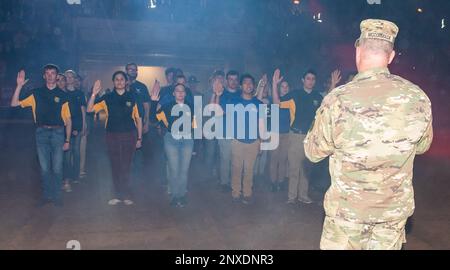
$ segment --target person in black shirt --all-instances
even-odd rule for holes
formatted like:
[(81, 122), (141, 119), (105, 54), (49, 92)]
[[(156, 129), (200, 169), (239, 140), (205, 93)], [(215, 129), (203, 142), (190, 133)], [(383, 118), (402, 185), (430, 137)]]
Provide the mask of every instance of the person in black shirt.
[(81, 138), (86, 131), (86, 99), (83, 92), (75, 87), (75, 82), (77, 75), (74, 71), (70, 70), (65, 71), (65, 76), (67, 79), (66, 91), (69, 101), (69, 106), (71, 111), (72, 121), (71, 149), (65, 153), (64, 162), (64, 180), (65, 178), (63, 189), (67, 192), (71, 192), (71, 182), (78, 184), (80, 172), (80, 146)]
[[(307, 176), (307, 172), (309, 172), (311, 164), (306, 159), (303, 147), (303, 141), (314, 120), (315, 114), (322, 101), (322, 96), (314, 88), (316, 81), (316, 74), (313, 70), (309, 70), (302, 76), (303, 89), (291, 91), (283, 98), (283, 102), (280, 102), (280, 98), (277, 91), (273, 91), (273, 100), (275, 104), (280, 104), (280, 109), (288, 109), (292, 111), (294, 116), (292, 121), (289, 137), (288, 164), (289, 164), (289, 181), (288, 204), (293, 204), (297, 201), (308, 204), (313, 202), (308, 196), (309, 184)], [(279, 69), (276, 75), (280, 76)], [(277, 81), (281, 78), (273, 78)]]
[(139, 106), (142, 106), (143, 111), (141, 110), (142, 119), (143, 123), (143, 134), (147, 134), (149, 126), (148, 125), (150, 105), (150, 97), (147, 86), (141, 82), (137, 80), (138, 74), (138, 68), (137, 64), (133, 63), (128, 63), (126, 66), (126, 71), (129, 81), (129, 87), (130, 91), (136, 95), (136, 99)]
[(97, 94), (101, 91), (101, 81), (96, 81), (93, 87), (93, 91), (88, 103), (88, 112), (96, 112), (105, 111), (107, 117), (106, 124), (106, 141), (111, 164), (112, 174), (116, 197), (107, 203), (111, 205), (115, 205), (123, 201), (124, 205), (132, 205), (131, 191), (129, 186), (132, 160), (135, 150), (141, 148), (142, 144), (142, 120), (138, 110), (138, 106), (135, 95), (126, 89), (127, 75), (122, 71), (118, 71), (113, 74), (112, 78), (114, 85), (114, 89), (101, 97), (96, 99)]
[[(186, 198), (188, 175), (189, 169), (194, 143), (192, 137), (192, 130), (195, 126), (194, 113), (193, 105), (186, 98), (186, 87), (182, 84), (175, 84), (173, 94), (174, 100), (168, 103), (162, 105), (158, 105), (159, 97), (159, 89), (158, 84), (152, 91), (151, 100), (152, 98), (152, 110), (151, 114), (154, 121), (162, 123), (166, 132), (164, 136), (164, 147), (168, 165), (168, 176), (169, 188), (171, 195), (171, 205), (177, 207), (184, 207), (187, 202)], [(182, 131), (172, 128), (175, 121), (187, 115), (190, 117), (189, 127), (182, 126)], [(176, 116), (172, 115), (172, 109), (178, 109), (183, 112)]]
[(143, 136), (142, 147), (141, 151), (136, 151), (133, 162), (133, 170), (136, 175), (141, 175), (143, 172), (144, 164), (144, 160), (149, 154), (149, 150), (150, 144), (148, 135), (149, 129), (149, 119), (150, 101), (150, 97), (147, 86), (141, 82), (137, 80), (138, 74), (138, 68), (137, 64), (133, 63), (128, 63), (125, 67), (128, 78), (129, 90), (136, 96), (136, 100), (138, 104), (138, 108), (140, 111), (140, 115), (142, 115), (143, 129)]
[[(63, 151), (67, 151), (70, 147), (71, 121), (71, 115), (68, 100), (66, 93), (57, 87), (57, 75), (59, 70), (57, 66), (49, 64), (44, 67), (44, 78), (47, 84), (40, 88), (34, 89), (24, 97), (19, 98), (22, 88), (29, 81), (25, 79), (25, 71), (19, 71), (17, 78), (17, 86), (11, 101), (11, 107), (21, 106), (22, 108), (31, 107), (34, 119), (37, 126), (35, 135), (36, 139), (37, 152), (41, 169), (42, 185), (43, 196), (40, 204), (43, 205), (52, 202), (58, 206), (62, 206), (61, 190), (61, 186), (63, 175)], [(66, 131), (64, 129), (65, 125)]]

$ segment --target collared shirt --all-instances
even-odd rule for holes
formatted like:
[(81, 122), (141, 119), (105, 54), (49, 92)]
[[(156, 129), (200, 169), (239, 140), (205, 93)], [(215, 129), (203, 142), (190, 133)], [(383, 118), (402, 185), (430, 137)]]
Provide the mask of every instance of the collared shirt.
[(294, 132), (299, 133), (306, 134), (310, 128), (315, 116), (316, 111), (319, 107), (323, 99), (321, 95), (317, 92), (313, 90), (311, 93), (307, 93), (305, 90), (301, 89), (302, 90), (295, 90), (285, 95), (284, 102), (280, 104), (280, 108), (286, 108), (290, 109), (293, 115), (292, 123), (291, 128)]
[(279, 117), (279, 133), (281, 134), (285, 134), (289, 133), (290, 129), (291, 124), (292, 125), (293, 121), (295, 118), (295, 105), (293, 100), (294, 99), (290, 98), (287, 94), (281, 97), (280, 96)]
[(137, 121), (139, 121), (141, 117), (136, 100), (136, 96), (130, 91), (125, 91), (121, 96), (114, 90), (98, 98), (97, 98), (95, 102), (94, 108), (95, 114), (101, 111), (105, 111), (107, 118), (105, 125), (107, 132), (127, 132), (132, 131), (136, 129)]
[[(239, 89), (232, 93), (229, 89), (225, 89), (219, 100), (219, 105), (223, 108), (221, 109), (225, 112), (226, 106), (228, 104), (234, 104), (235, 101), (241, 98), (241, 90)], [(216, 116), (217, 118), (221, 118), (223, 122), (223, 139), (227, 138), (226, 123), (226, 114), (224, 113), (222, 116)], [(212, 89), (211, 92), (212, 94)]]
[(39, 126), (45, 125), (50, 126), (64, 126), (71, 117), (71, 112), (69, 106), (68, 97), (65, 92), (57, 87), (51, 90), (45, 86), (43, 87), (34, 89), (19, 101), (19, 103), (22, 108), (31, 107), (35, 123)]
[[(259, 139), (259, 119), (264, 116), (259, 109), (259, 105), (263, 103), (255, 97), (249, 100), (245, 99), (240, 96), (232, 98), (228, 99), (230, 100), (224, 99), (221, 103), (225, 116), (227, 113), (227, 105), (235, 105), (234, 120), (234, 134), (231, 134), (233, 139), (235, 139), (242, 143), (251, 144)], [(227, 129), (227, 122), (231, 120), (226, 117), (224, 125), (224, 131), (228, 138), (231, 133)], [(240, 107), (245, 108), (244, 114), (239, 114), (241, 113), (235, 111)], [(242, 130), (240, 133), (238, 129)], [(237, 104), (239, 107), (236, 107)], [(239, 106), (240, 105), (244, 107)]]
[[(192, 103), (179, 104), (174, 101), (167, 103), (161, 106), (158, 110), (156, 109), (158, 101), (152, 101), (151, 110), (151, 114), (156, 121), (162, 123), (168, 132), (172, 132), (172, 126), (174, 122), (178, 120), (182, 117), (187, 116), (190, 118), (190, 123), (191, 125), (189, 129), (185, 129), (187, 128), (183, 126), (184, 132), (189, 132), (193, 130), (191, 129), (196, 127), (196, 123), (194, 115), (194, 109)], [(179, 109), (183, 111), (178, 115), (172, 115), (172, 110), (175, 106), (179, 106)], [(183, 106), (185, 107), (185, 111), (183, 110)]]
[(352, 81), (331, 91), (325, 98), (317, 113), (314, 124), (304, 142), (306, 155), (312, 162), (317, 162), (329, 156), (331, 180), (331, 186), (325, 195), (324, 206), (327, 216), (336, 217), (357, 223), (380, 223), (405, 219), (412, 215), (414, 210), (414, 194), (412, 182), (414, 158), (418, 154), (422, 154), (429, 149), (433, 136), (431, 102), (425, 93), (416, 85), (398, 76), (390, 74), (388, 68), (378, 68), (359, 73)]
[(76, 90), (72, 91), (68, 90), (66, 93), (68, 97), (70, 110), (71, 111), (72, 125), (72, 130), (81, 131), (83, 126), (82, 110), (81, 108), (82, 106), (87, 107), (86, 100), (84, 93), (80, 90)]
[(135, 82), (130, 85), (130, 91), (136, 95), (136, 102), (138, 103), (138, 107), (140, 114), (140, 115), (144, 116), (144, 109), (143, 104), (146, 103), (150, 103), (150, 95), (146, 86), (146, 85), (141, 82), (136, 80)]

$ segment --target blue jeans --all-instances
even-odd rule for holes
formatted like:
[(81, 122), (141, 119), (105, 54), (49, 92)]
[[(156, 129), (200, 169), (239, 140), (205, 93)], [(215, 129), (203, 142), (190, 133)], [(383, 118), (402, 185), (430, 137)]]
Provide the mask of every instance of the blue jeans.
[(171, 133), (167, 132), (164, 137), (164, 144), (165, 152), (167, 157), (168, 165), (168, 177), (169, 187), (173, 198), (180, 198), (186, 195), (187, 189), (187, 183), (190, 163), (193, 149), (194, 143), (192, 139), (183, 139), (177, 140), (173, 138)]
[(216, 159), (218, 147), (218, 140), (214, 139), (209, 140), (205, 138), (205, 157), (204, 155), (205, 166), (208, 171), (210, 175), (217, 166), (217, 159)]
[(65, 179), (69, 179), (73, 181), (78, 180), (80, 172), (80, 149), (81, 135), (77, 133), (77, 136), (72, 135), (70, 141), (70, 149), (66, 152), (64, 154), (64, 177)]
[(35, 134), (36, 138), (37, 153), (41, 169), (43, 199), (56, 201), (61, 199), (61, 190), (63, 174), (63, 147), (65, 139), (65, 132), (64, 128), (44, 128), (38, 127)]

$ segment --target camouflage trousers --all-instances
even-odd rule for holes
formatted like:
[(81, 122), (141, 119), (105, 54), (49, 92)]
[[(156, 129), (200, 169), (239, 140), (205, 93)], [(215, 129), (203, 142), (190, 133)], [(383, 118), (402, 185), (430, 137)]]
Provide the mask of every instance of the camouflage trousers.
[(405, 232), (406, 219), (395, 221), (382, 223), (366, 224), (360, 224), (346, 221), (342, 219), (329, 217), (325, 218), (320, 245), (320, 249), (325, 250), (400, 250), (403, 243), (406, 243)]

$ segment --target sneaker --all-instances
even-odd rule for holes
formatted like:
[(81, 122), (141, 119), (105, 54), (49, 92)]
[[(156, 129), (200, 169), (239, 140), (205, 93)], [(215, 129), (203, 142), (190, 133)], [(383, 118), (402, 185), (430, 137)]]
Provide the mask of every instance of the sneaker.
[(183, 208), (187, 205), (185, 203), (179, 200), (178, 201), (176, 205), (177, 208)]
[(75, 184), (79, 184), (81, 182), (77, 179), (72, 182)]
[(232, 200), (233, 203), (237, 203), (241, 202), (241, 201), (240, 197), (233, 197)]
[(286, 203), (286, 204), (291, 205), (295, 205), (296, 204), (296, 200), (292, 199), (289, 199)]
[(69, 181), (67, 179), (64, 184), (62, 189), (66, 192), (68, 193), (72, 192), (71, 186)]
[(124, 200), (123, 203), (128, 206), (132, 205), (135, 203), (131, 200)]
[(187, 200), (185, 196), (183, 197), (181, 197), (178, 201), (178, 206), (181, 207), (185, 207), (187, 204)]
[(79, 177), (80, 178), (82, 179), (87, 177), (87, 173), (85, 172), (80, 172)]
[(299, 198), (299, 201), (306, 204), (311, 204), (313, 201), (308, 197), (302, 197), (304, 198)]
[(248, 197), (250, 196), (246, 197), (243, 197), (242, 202), (242, 203), (247, 205), (252, 204), (252, 197)]
[(113, 199), (109, 201), (108, 204), (113, 206), (118, 204), (121, 203), (121, 200), (117, 199)]
[(178, 203), (178, 198), (173, 198), (170, 203), (171, 206), (173, 207), (177, 207)]

